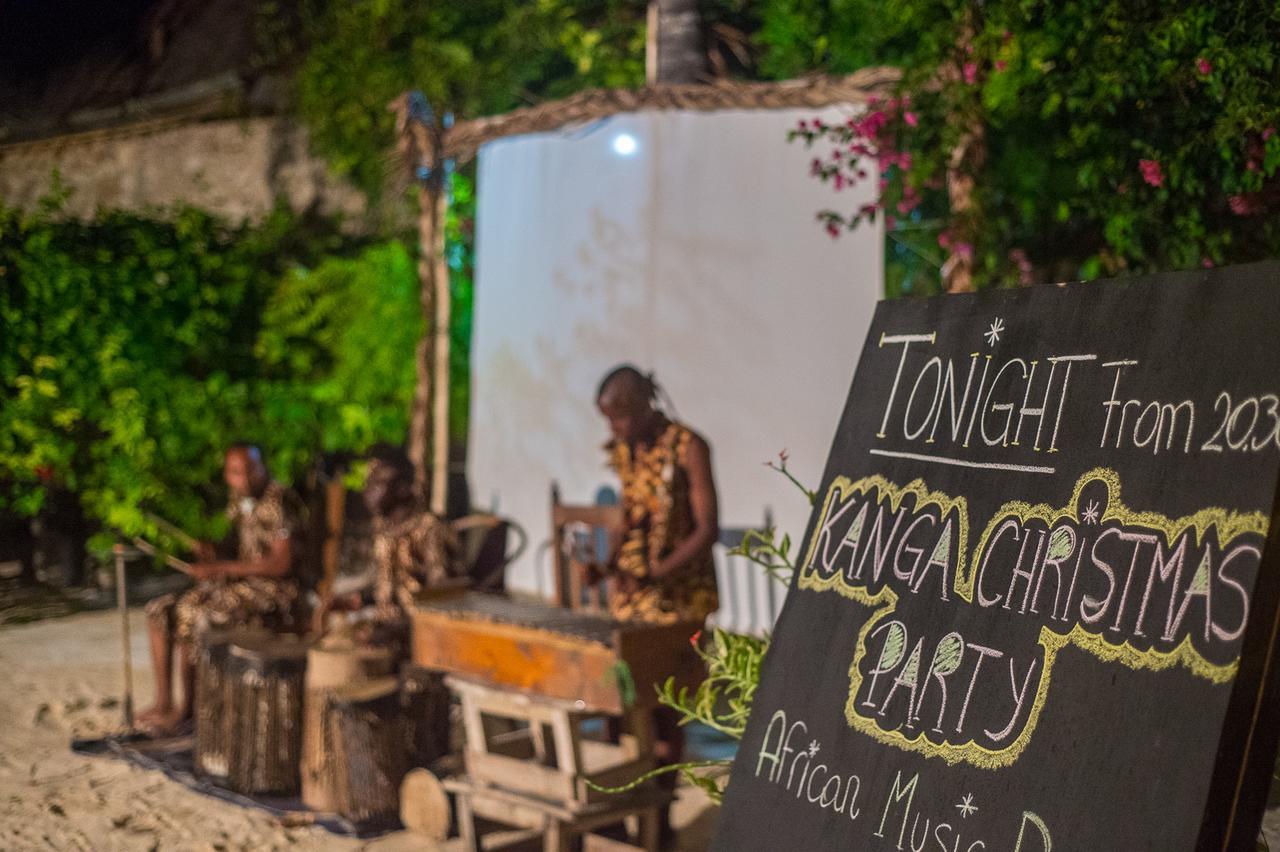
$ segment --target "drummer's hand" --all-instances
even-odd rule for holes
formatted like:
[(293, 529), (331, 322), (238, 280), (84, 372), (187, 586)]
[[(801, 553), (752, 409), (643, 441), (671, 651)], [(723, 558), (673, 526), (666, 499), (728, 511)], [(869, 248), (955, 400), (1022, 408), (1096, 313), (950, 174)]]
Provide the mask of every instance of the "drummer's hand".
[(191, 564), (191, 571), (195, 578), (199, 580), (212, 580), (224, 575), (225, 573), (222, 563), (214, 561), (203, 561)]
[(203, 541), (198, 541), (193, 546), (193, 553), (200, 562), (213, 562), (216, 558), (216, 550), (213, 544)]
[(601, 580), (601, 574), (597, 566), (591, 563), (575, 562), (575, 569), (577, 570), (580, 582), (586, 586), (594, 586)]

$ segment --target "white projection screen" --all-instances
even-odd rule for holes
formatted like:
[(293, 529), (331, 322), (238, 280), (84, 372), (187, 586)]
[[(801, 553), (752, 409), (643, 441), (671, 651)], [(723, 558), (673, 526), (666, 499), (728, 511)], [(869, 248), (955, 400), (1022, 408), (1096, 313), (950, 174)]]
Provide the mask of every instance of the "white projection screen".
[(807, 175), (813, 152), (785, 137), (801, 118), (843, 122), (854, 109), (631, 113), (563, 132), (507, 138), (484, 146), (479, 157), (469, 474), (473, 504), (514, 518), (528, 533), (531, 547), (508, 570), (509, 588), (551, 595), (549, 488), (557, 480), (566, 503), (593, 503), (601, 486), (617, 487), (602, 450), (608, 428), (593, 406), (597, 382), (610, 367), (625, 361), (654, 371), (674, 401), (678, 416), (711, 442), (724, 528), (760, 526), (769, 510), (779, 527), (800, 539), (809, 509), (802, 495), (762, 463), (786, 448), (794, 474), (812, 486), (817, 483), (882, 282), (882, 231), (868, 226), (833, 240), (815, 220), (816, 210), (836, 206), (850, 211), (871, 198), (870, 186), (838, 194)]

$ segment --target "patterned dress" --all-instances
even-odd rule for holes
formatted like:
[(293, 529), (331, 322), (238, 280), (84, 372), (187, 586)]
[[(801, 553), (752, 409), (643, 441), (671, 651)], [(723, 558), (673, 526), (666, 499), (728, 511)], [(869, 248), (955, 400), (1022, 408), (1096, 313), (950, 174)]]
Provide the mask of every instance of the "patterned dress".
[(352, 631), (353, 638), (361, 645), (392, 648), (398, 657), (408, 656), (411, 629), (408, 615), (418, 594), (425, 588), (438, 585), (445, 580), (465, 574), (456, 537), (449, 526), (430, 512), (420, 510), (399, 521), (375, 519), (373, 549), (375, 572), (373, 583), (373, 606), (362, 611)]
[(609, 597), (610, 614), (617, 619), (669, 624), (684, 621), (701, 622), (719, 607), (713, 558), (710, 547), (662, 578), (651, 577), (650, 570), (694, 530), (694, 518), (690, 502), (687, 454), (694, 433), (682, 424), (668, 421), (653, 446), (634, 448), (619, 440), (608, 445), (610, 464), (620, 477), (625, 525), (621, 547), (615, 561)]
[(379, 612), (389, 615), (407, 613), (420, 591), (466, 573), (460, 557), (460, 547), (451, 527), (429, 512), (423, 511), (414, 513), (399, 521), (376, 520), (373, 549), (377, 572), (374, 584), (374, 603)]
[[(232, 627), (264, 627), (274, 629), (289, 626), (298, 598), (298, 585), (292, 576), (279, 577), (226, 577), (202, 581), (186, 592), (169, 594), (153, 599), (146, 607), (148, 617), (180, 646), (191, 651), (198, 636), (208, 629)], [(295, 536), (302, 529), (303, 511), (297, 498), (277, 483), (270, 482), (260, 497), (233, 500), (227, 511), (235, 528), (238, 560), (249, 561), (263, 558), (275, 542)], [(292, 550), (295, 563), (301, 549), (296, 540)]]

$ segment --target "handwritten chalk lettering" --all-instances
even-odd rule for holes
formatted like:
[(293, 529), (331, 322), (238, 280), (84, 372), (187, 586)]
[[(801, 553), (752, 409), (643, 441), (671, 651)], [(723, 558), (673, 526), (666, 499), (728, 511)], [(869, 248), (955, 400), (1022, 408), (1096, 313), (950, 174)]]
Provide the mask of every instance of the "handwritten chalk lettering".
[(934, 596), (947, 601), (960, 567), (958, 562), (967, 546), (967, 513), (964, 503), (930, 491), (919, 480), (902, 489), (876, 476), (855, 482), (839, 476), (828, 490), (801, 569), (800, 587), (819, 590), (833, 588), (847, 596), (868, 604), (889, 584), (906, 594)]
[(921, 343), (936, 344), (936, 332), (925, 334), (881, 335), (880, 346), (901, 345), (894, 378), (886, 400), (877, 438), (889, 438), (891, 423), (901, 423), (892, 433), (906, 440), (933, 444), (940, 440), (966, 448), (976, 441), (988, 447), (1028, 446), (1035, 451), (1057, 452), (1059, 433), (1075, 362), (1096, 360), (1096, 354), (1073, 354), (1027, 359), (1016, 357), (996, 362), (992, 356), (976, 352), (969, 354), (967, 365), (934, 354), (919, 364), (911, 344)]
[[(901, 487), (878, 475), (854, 481), (837, 476), (828, 488), (801, 565), (797, 585), (806, 591), (835, 592), (876, 610), (860, 629), (851, 666), (845, 717), (852, 728), (903, 749), (986, 767), (1006, 766), (1016, 760), (1029, 741), (1046, 698), (1056, 651), (1071, 644), (1106, 662), (1155, 671), (1178, 665), (1214, 683), (1230, 682), (1235, 670), (1268, 525), (1266, 515), (1208, 508), (1181, 519), (1131, 509), (1121, 500), (1119, 476), (1110, 469), (1098, 468), (1081, 475), (1064, 506), (1005, 503), (987, 523), (970, 558), (966, 559), (969, 521), (966, 501), (929, 490), (921, 479)], [(1023, 647), (994, 647), (959, 629), (933, 635), (912, 624), (912, 601), (936, 600), (1029, 624), (1034, 644)], [(791, 763), (793, 771), (810, 772), (804, 761)], [(790, 746), (785, 741), (776, 759), (785, 760)], [(982, 694), (981, 714), (971, 698)]]
[(1114, 374), (1110, 396), (1102, 405), (1106, 411), (1100, 447), (1122, 448), (1127, 440), (1134, 448), (1149, 449), (1154, 454), (1172, 451), (1190, 452), (1195, 425), (1196, 408), (1193, 401), (1168, 402), (1156, 400), (1122, 399), (1119, 391), (1124, 368), (1137, 365), (1137, 360), (1119, 360), (1102, 363), (1103, 369), (1114, 369)]
[[(821, 748), (817, 740), (811, 740), (806, 748), (803, 743), (809, 727), (801, 720), (789, 721), (786, 711), (779, 709), (772, 716), (757, 754), (755, 776), (759, 777), (767, 768), (766, 778), (769, 783), (780, 786), (789, 793), (794, 792), (794, 798), (855, 820), (861, 814), (856, 802), (861, 789), (861, 780), (857, 774), (843, 774), (816, 760)], [(799, 739), (793, 742), (798, 733)]]
[[(879, 822), (872, 835), (893, 844), (894, 849), (913, 852), (981, 852), (989, 848), (986, 840), (966, 838), (964, 829), (948, 819), (941, 819), (925, 812), (931, 805), (919, 772), (907, 778), (903, 770), (897, 770), (886, 792)], [(1051, 852), (1050, 830), (1046, 822), (1032, 811), (1022, 811), (1018, 828), (1018, 838), (1015, 852)], [(956, 806), (963, 820), (979, 810), (969, 793)]]
[(1280, 397), (1270, 393), (1257, 397), (1247, 397), (1234, 404), (1230, 394), (1223, 390), (1214, 401), (1214, 412), (1221, 417), (1211, 436), (1201, 445), (1201, 450), (1207, 452), (1239, 451), (1244, 452), (1257, 452), (1270, 447), (1280, 448)]
[[(1023, 813), (1014, 852), (1051, 852), (1052, 848), (1051, 838), (1049, 829), (1044, 820), (1030, 811)], [(1027, 831), (1030, 824), (1031, 831)]]
[(1180, 656), (1194, 669), (1231, 666), (1239, 654), (1235, 646), (1247, 622), (1252, 584), (1260, 563), (1265, 520), (1212, 510), (1179, 520), (1128, 511), (1118, 499), (1118, 482), (1107, 472), (1081, 482), (1073, 505), (1060, 510), (1011, 504), (991, 521), (983, 535), (974, 558), (973, 598), (980, 608), (1005, 610), (1061, 633), (1078, 629), (1129, 655)]
[[(887, 733), (923, 733), (926, 740), (940, 744), (976, 744), (987, 749), (1001, 749), (1022, 730), (1029, 717), (1029, 696), (1035, 696), (1042, 668), (1039, 658), (1023, 658), (968, 641), (955, 630), (935, 641), (924, 634), (914, 638), (903, 621), (895, 619), (876, 626), (867, 636), (868, 652), (864, 658), (865, 666), (853, 698), (858, 716)], [(971, 711), (971, 700), (975, 692), (985, 697), (981, 719)]]

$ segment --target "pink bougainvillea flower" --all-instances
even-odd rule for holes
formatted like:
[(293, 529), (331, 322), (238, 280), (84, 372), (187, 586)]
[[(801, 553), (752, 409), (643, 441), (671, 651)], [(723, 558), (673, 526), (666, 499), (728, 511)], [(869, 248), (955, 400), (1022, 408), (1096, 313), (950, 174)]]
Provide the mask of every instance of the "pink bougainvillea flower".
[(1248, 216), (1258, 212), (1257, 200), (1255, 196), (1241, 194), (1233, 195), (1228, 198), (1228, 205), (1232, 212), (1240, 216)]
[(1024, 249), (1020, 248), (1013, 248), (1008, 254), (1009, 259), (1013, 262), (1018, 269), (1019, 273), (1019, 283), (1026, 285), (1031, 284), (1033, 280), (1032, 271), (1032, 265)]
[(958, 242), (954, 245), (952, 253), (966, 259), (971, 259), (973, 256), (973, 246), (967, 242)]
[(1203, 57), (1199, 57), (1196, 62), (1196, 68), (1201, 75), (1207, 76), (1211, 74), (1213, 70), (1213, 66), (1209, 60)]
[(690, 639), (690, 643), (694, 648), (698, 647), (699, 642), (702, 636), (703, 631), (699, 630), (691, 635)]
[(826, 230), (830, 237), (834, 239), (838, 237), (840, 232), (838, 225), (833, 221), (829, 221), (826, 225)]
[(1213, 268), (1215, 264), (1212, 259), (1206, 256), (1202, 258), (1201, 265), (1205, 268)]
[(1008, 63), (1004, 60), (997, 60), (994, 64), (997, 72), (1003, 72), (1008, 68)]
[(1275, 127), (1269, 127), (1264, 129), (1261, 135), (1262, 140), (1266, 141), (1274, 135), (1275, 131)]
[(965, 62), (962, 69), (964, 82), (971, 85), (975, 83), (977, 78), (977, 72), (978, 68), (976, 63), (972, 62)]
[(1144, 159), (1140, 159), (1139, 164), (1141, 173), (1145, 182), (1152, 186), (1159, 187), (1163, 185), (1164, 177), (1160, 163), (1156, 160)]
[(952, 238), (949, 232), (944, 230), (937, 235), (937, 242), (940, 247), (944, 249), (948, 248), (952, 242)]
[(891, 215), (886, 215), (884, 220), (886, 229), (892, 229), (896, 227), (896, 218)]
[(908, 111), (903, 112), (903, 119), (906, 124), (911, 127), (916, 127), (918, 124), (918, 117), (914, 112)]

